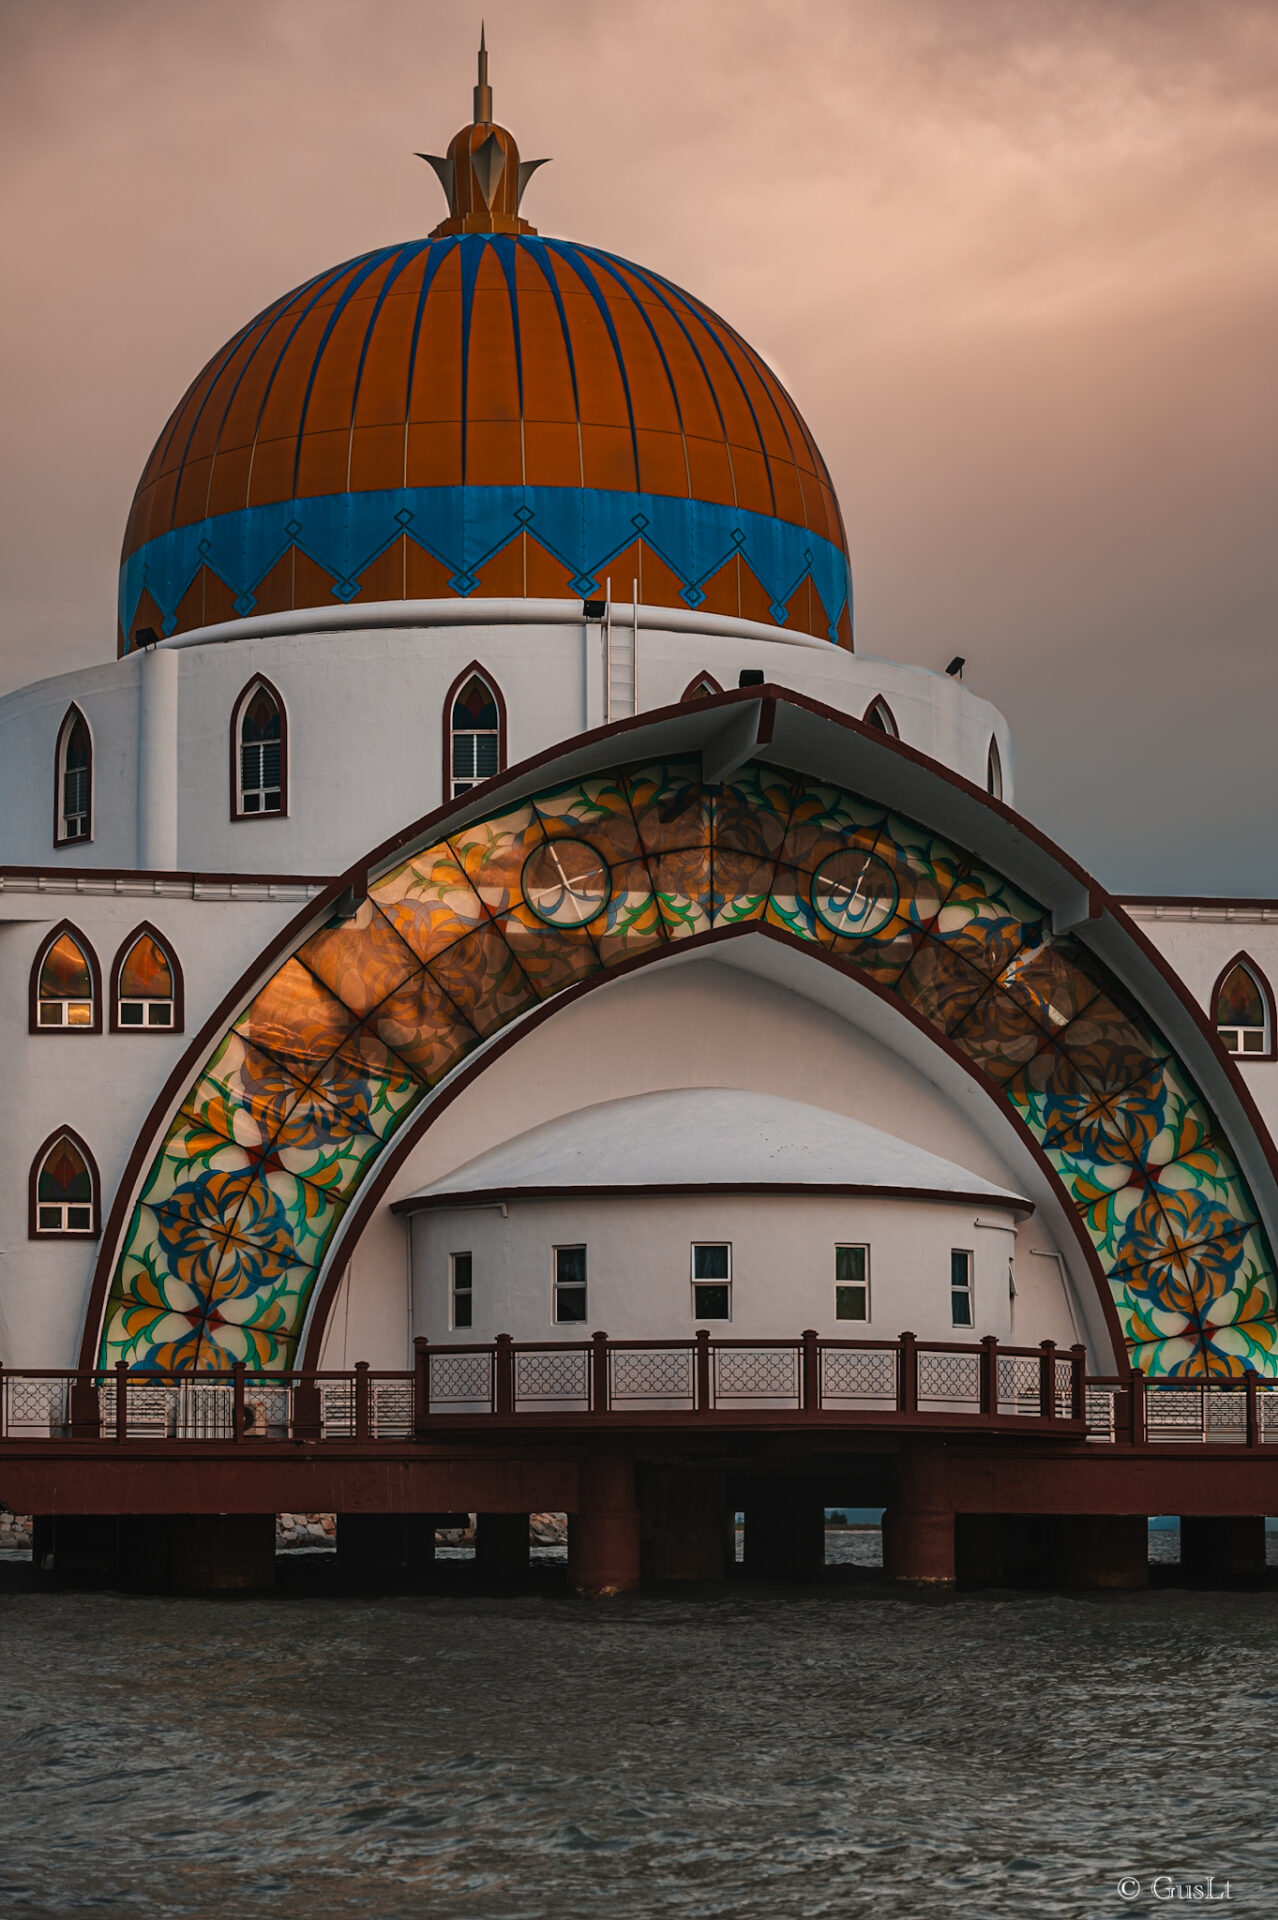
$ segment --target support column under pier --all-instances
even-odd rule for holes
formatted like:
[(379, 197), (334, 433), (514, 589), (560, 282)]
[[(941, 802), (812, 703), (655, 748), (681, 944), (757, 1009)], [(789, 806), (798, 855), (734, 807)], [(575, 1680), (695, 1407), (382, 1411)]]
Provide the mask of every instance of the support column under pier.
[(634, 1590), (640, 1579), (640, 1526), (633, 1457), (620, 1448), (596, 1447), (583, 1460), (579, 1469), (577, 1510), (568, 1515), (568, 1576), (570, 1589), (580, 1594), (603, 1597)]
[(1266, 1572), (1266, 1529), (1264, 1516), (1181, 1516), (1181, 1576), (1196, 1584), (1224, 1586), (1261, 1580)]
[(1050, 1583), (1054, 1587), (1077, 1590), (1142, 1588), (1148, 1585), (1148, 1519), (1146, 1515), (1058, 1515), (1052, 1523)]
[(724, 1473), (693, 1466), (665, 1466), (645, 1468), (640, 1475), (640, 1557), (643, 1582), (724, 1581), (735, 1556), (732, 1515), (728, 1512)]
[(499, 1580), (516, 1580), (528, 1573), (530, 1553), (530, 1513), (484, 1513), (480, 1512), (476, 1519), (475, 1556), (478, 1569), (487, 1577)]
[(1126, 1515), (959, 1514), (955, 1520), (956, 1574), (963, 1583), (1017, 1588), (1071, 1590), (1134, 1589), (1148, 1584), (1147, 1517)]
[(883, 1522), (884, 1576), (894, 1583), (926, 1592), (945, 1592), (955, 1585), (955, 1518), (949, 1495), (946, 1457), (939, 1446), (905, 1438), (894, 1461), (889, 1499)]
[(774, 1580), (808, 1581), (820, 1578), (825, 1568), (824, 1505), (820, 1497), (801, 1483), (783, 1481), (762, 1484), (757, 1492), (747, 1496), (744, 1506), (743, 1562), (749, 1577)]

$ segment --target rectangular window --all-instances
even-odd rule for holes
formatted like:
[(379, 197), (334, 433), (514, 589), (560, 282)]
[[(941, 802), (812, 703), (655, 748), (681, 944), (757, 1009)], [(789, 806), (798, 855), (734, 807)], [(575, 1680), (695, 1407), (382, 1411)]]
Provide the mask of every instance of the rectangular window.
[(711, 1320), (728, 1321), (731, 1317), (731, 1244), (700, 1243), (692, 1246), (693, 1315), (696, 1322)]
[(557, 1323), (585, 1323), (587, 1316), (586, 1286), (587, 1276), (586, 1246), (570, 1246), (554, 1248), (554, 1318)]
[(281, 811), (281, 741), (244, 742), (241, 747), (241, 809), (247, 814)]
[(40, 1232), (90, 1232), (92, 1228), (92, 1211), (91, 1206), (65, 1203), (53, 1204), (40, 1203), (37, 1210), (37, 1227)]
[(120, 1026), (138, 1028), (146, 1026), (157, 1028), (170, 1028), (173, 1023), (173, 1004), (172, 1000), (128, 998), (118, 1001), (118, 1017)]
[(88, 837), (88, 819), (89, 771), (86, 766), (67, 768), (64, 777), (64, 817), (62, 839), (75, 840)]
[(473, 1324), (473, 1256), (470, 1251), (454, 1252), (450, 1257), (451, 1271), (451, 1324), (454, 1329), (470, 1329)]
[(973, 1324), (972, 1284), (973, 1274), (973, 1253), (969, 1250), (951, 1250), (951, 1289), (952, 1323), (955, 1327), (970, 1328)]
[(840, 1245), (835, 1247), (836, 1319), (847, 1321), (869, 1321), (868, 1247), (861, 1245)]

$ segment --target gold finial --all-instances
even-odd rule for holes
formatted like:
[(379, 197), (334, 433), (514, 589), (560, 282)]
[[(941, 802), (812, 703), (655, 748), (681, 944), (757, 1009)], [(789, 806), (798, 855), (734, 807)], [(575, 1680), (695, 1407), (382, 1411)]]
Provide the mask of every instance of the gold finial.
[(448, 199), (449, 217), (432, 230), (432, 237), (469, 232), (532, 233), (537, 230), (521, 217), (519, 209), (528, 181), (545, 160), (522, 162), (512, 134), (494, 123), (485, 34), (482, 22), (477, 83), (474, 89), (474, 121), (455, 136), (446, 156), (418, 154), (433, 168)]
[(481, 19), (481, 37), (478, 55), (478, 77), (474, 92), (473, 118), (476, 124), (489, 124), (493, 121), (492, 92), (488, 79), (488, 57), (486, 48), (484, 24)]

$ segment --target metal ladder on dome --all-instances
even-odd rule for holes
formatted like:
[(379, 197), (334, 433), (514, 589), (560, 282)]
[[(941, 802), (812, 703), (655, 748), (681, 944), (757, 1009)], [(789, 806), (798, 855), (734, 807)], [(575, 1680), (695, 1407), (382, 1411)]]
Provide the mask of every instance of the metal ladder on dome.
[(638, 623), (638, 582), (634, 582), (630, 617), (614, 625), (610, 578), (607, 582), (607, 609), (604, 634), (605, 658), (605, 719), (608, 723), (633, 716), (637, 710), (637, 676), (636, 639)]

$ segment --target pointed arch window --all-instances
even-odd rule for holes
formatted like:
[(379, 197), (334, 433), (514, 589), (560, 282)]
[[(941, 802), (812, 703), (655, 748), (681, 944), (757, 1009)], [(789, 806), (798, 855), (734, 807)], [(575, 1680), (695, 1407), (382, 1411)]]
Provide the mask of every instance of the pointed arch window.
[(482, 670), (472, 663), (450, 690), (445, 708), (447, 746), (444, 788), (451, 799), (459, 796), (505, 769), (505, 705), (497, 686)]
[(74, 928), (64, 921), (47, 936), (38, 953), (32, 970), (30, 1027), (33, 1032), (69, 1031), (94, 1032), (101, 1031), (100, 978), (97, 960), (90, 943)]
[(996, 740), (991, 737), (987, 755), (986, 783), (987, 791), (992, 797), (1003, 799), (1003, 776), (1001, 760)]
[(233, 728), (233, 813), (236, 819), (283, 815), (287, 810), (287, 730), (284, 703), (275, 689), (265, 679), (257, 678), (246, 688), (236, 706)]
[(691, 681), (680, 697), (682, 703), (718, 696), (724, 690), (714, 676), (707, 672), (701, 672)]
[(93, 1157), (83, 1140), (70, 1128), (61, 1129), (46, 1141), (33, 1162), (30, 1185), (29, 1230), (31, 1238), (92, 1238), (99, 1232), (99, 1180)]
[(1214, 999), (1214, 1016), (1222, 1044), (1232, 1053), (1257, 1058), (1274, 1058), (1274, 1022), (1272, 994), (1261, 971), (1245, 956), (1239, 955), (1226, 968), (1217, 984)]
[(86, 718), (79, 708), (73, 705), (67, 712), (59, 732), (56, 753), (55, 844), (59, 846), (89, 841), (92, 837), (93, 759), (92, 739)]
[(893, 714), (887, 702), (880, 696), (876, 696), (866, 711), (864, 718), (864, 724), (881, 731), (891, 738), (899, 738), (899, 730)]
[(182, 1026), (182, 975), (174, 953), (155, 929), (145, 923), (126, 939), (116, 957), (112, 973), (111, 1002), (111, 1031), (180, 1031)]

